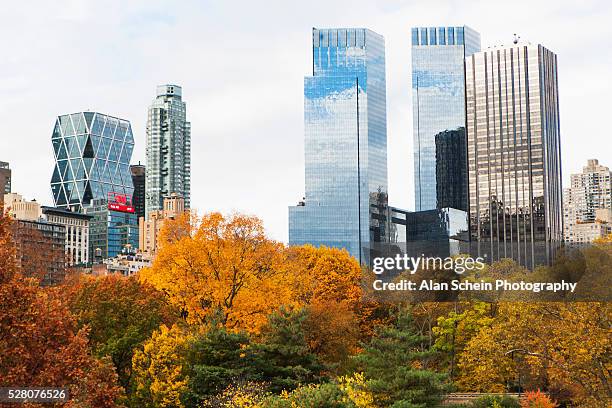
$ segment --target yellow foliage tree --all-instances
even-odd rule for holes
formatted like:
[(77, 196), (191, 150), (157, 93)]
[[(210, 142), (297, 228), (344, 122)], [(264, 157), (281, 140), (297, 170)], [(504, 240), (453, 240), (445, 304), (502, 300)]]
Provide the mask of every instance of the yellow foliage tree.
[[(359, 336), (361, 340), (367, 340), (374, 332), (374, 327), (380, 323), (375, 316), (375, 312), (382, 309), (380, 303), (365, 296), (364, 287), (366, 286), (362, 269), (357, 260), (349, 255), (347, 251), (343, 249), (324, 247), (316, 248), (310, 245), (287, 248), (289, 265), (288, 269), (291, 271), (291, 284), (294, 289), (294, 303), (301, 305), (314, 305), (315, 309), (323, 310), (327, 305), (338, 304), (329, 308), (331, 310), (344, 307), (353, 314), (359, 326)], [(338, 323), (354, 317), (338, 315)], [(387, 317), (386, 311), (382, 314)]]
[(361, 302), (363, 294), (361, 286), (362, 273), (358, 262), (348, 254), (346, 250), (324, 247), (316, 248), (310, 245), (288, 248), (288, 258), (294, 278), (295, 296), (300, 304), (307, 304), (332, 300), (338, 302), (346, 302), (352, 309), (356, 309)]
[(506, 382), (516, 380), (519, 375), (526, 376), (571, 391), (573, 403), (585, 406), (601, 406), (612, 393), (610, 374), (612, 367), (610, 360), (612, 345), (610, 335), (610, 323), (612, 319), (612, 306), (605, 302), (585, 302), (565, 303), (541, 302), (535, 303), (511, 302), (499, 304), (499, 314), (489, 330), (482, 330), (470, 340), (460, 358), (459, 368), (463, 374), (458, 381), (461, 388), (473, 391), (504, 391)]
[(162, 324), (159, 331), (154, 332), (152, 336), (144, 345), (143, 350), (137, 350), (134, 355), (132, 368), (135, 387), (133, 397), (134, 403), (145, 405), (151, 401), (158, 408), (183, 407), (181, 398), (186, 391), (189, 379), (183, 372), (183, 368), (189, 342), (193, 337), (176, 324), (169, 328)]
[(365, 375), (362, 373), (355, 373), (350, 376), (342, 376), (337, 379), (340, 388), (346, 395), (345, 402), (350, 402), (357, 408), (375, 408), (374, 399), (373, 395), (367, 390)]
[(206, 321), (207, 317), (221, 315), (223, 323), (230, 329), (243, 330), (256, 333), (265, 322), (268, 314), (283, 304), (290, 304), (290, 288), (284, 279), (285, 258), (282, 244), (266, 238), (261, 221), (255, 217), (240, 215), (224, 216), (218, 213), (212, 213), (199, 218), (193, 215), (166, 222), (161, 235), (166, 238), (162, 244), (152, 267), (140, 271), (140, 279), (151, 284), (168, 295), (171, 302), (183, 310), (188, 322), (197, 324)]

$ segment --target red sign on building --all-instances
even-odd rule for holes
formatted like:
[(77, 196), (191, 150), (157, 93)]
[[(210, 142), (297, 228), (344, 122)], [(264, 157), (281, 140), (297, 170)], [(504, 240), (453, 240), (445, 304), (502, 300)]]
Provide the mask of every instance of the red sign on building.
[(121, 193), (109, 192), (108, 195), (108, 207), (110, 210), (122, 212), (133, 213), (135, 212), (135, 208), (132, 206), (131, 197)]

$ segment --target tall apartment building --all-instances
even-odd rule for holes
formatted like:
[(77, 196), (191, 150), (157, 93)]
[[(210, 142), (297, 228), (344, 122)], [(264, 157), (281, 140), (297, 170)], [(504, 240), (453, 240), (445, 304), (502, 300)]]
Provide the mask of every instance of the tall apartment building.
[(472, 241), (477, 242), (480, 254), (488, 254), (490, 260), (512, 258), (528, 267), (548, 261), (557, 243), (562, 241), (563, 229), (559, 112), (556, 55), (541, 45), (515, 44), (511, 46), (494, 47), (474, 54), (466, 58), (466, 93), (470, 230)]
[(387, 149), (385, 52), (384, 37), (370, 30), (362, 28), (338, 28), (322, 29), (312, 28), (313, 75), (304, 78), (305, 174), (305, 199), (296, 206), (289, 207), (289, 245), (309, 244), (344, 248), (361, 262), (366, 262), (363, 248), (387, 235), (384, 230), (386, 223), (381, 218), (386, 211), (380, 211), (387, 203)]
[(20, 194), (11, 193), (4, 195), (4, 211), (16, 220), (13, 226), (13, 236), (16, 244), (17, 264), (23, 275), (39, 278), (42, 285), (50, 285), (57, 284), (63, 281), (65, 277), (66, 255), (65, 251), (66, 229), (64, 225), (52, 222), (44, 218), (39, 204), (35, 201), (26, 201)]
[(130, 169), (132, 177), (132, 182), (134, 187), (134, 191), (132, 199), (132, 203), (134, 207), (137, 218), (145, 217), (145, 186), (146, 170), (145, 166), (140, 164), (140, 162), (136, 165), (130, 165)]
[(190, 209), (191, 171), (191, 125), (186, 118), (186, 105), (182, 98), (182, 87), (175, 85), (162, 85), (157, 87), (156, 97), (148, 109), (146, 148), (146, 203), (145, 216), (148, 217), (152, 212), (162, 209), (164, 197), (172, 193), (176, 193), (185, 199), (185, 208)]
[[(480, 34), (465, 25), (457, 27), (422, 27), (412, 28), (412, 88), (413, 110), (414, 166), (415, 201), (415, 211), (429, 210), (445, 207), (447, 203), (438, 203), (436, 171), (436, 135), (450, 131), (458, 132), (466, 127), (465, 102), (465, 58), (481, 50)], [(467, 189), (467, 183), (464, 173), (455, 177), (465, 177), (455, 188)], [(461, 209), (467, 208), (467, 202), (462, 202), (455, 207)], [(467, 192), (458, 192), (458, 197), (467, 197)]]
[(607, 230), (606, 226), (610, 221), (606, 215), (612, 208), (612, 173), (608, 167), (599, 164), (598, 160), (590, 158), (581, 173), (572, 174), (570, 178), (570, 186), (564, 190), (564, 239), (568, 242), (589, 242), (603, 234), (605, 235)]
[(165, 221), (170, 219), (174, 219), (179, 215), (185, 212), (185, 208), (184, 199), (176, 193), (174, 193), (164, 198), (163, 205), (163, 209), (152, 212), (147, 219), (143, 218), (139, 218), (139, 248), (141, 252), (153, 255), (156, 253), (159, 245), (159, 234)]
[(10, 167), (8, 162), (0, 161), (0, 196), (11, 192), (11, 176), (12, 176)]

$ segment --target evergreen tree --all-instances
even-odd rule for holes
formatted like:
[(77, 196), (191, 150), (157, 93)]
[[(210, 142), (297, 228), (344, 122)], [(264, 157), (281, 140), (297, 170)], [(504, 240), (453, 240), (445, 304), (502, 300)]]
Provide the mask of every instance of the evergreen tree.
[(356, 362), (367, 378), (367, 386), (374, 396), (375, 402), (378, 406), (388, 406), (396, 408), (425, 407), (437, 406), (448, 389), (444, 382), (446, 375), (425, 369), (427, 362), (432, 359), (434, 352), (423, 347), (425, 343), (425, 338), (417, 333), (413, 327), (410, 312), (405, 310), (400, 310), (394, 325), (381, 327), (368, 344), (364, 344), (364, 352), (355, 357)]
[(304, 333), (304, 323), (307, 317), (307, 311), (303, 309), (294, 312), (282, 307), (278, 312), (272, 314), (269, 318), (269, 322), (263, 332), (263, 342), (252, 346), (250, 355), (251, 363), (258, 381), (262, 381), (269, 384), (270, 391), (277, 393), (283, 390), (292, 390), (303, 384), (316, 383), (322, 380), (321, 373), (324, 367), (320, 364), (315, 354), (310, 351)]
[(249, 337), (244, 333), (230, 333), (222, 326), (211, 324), (209, 330), (202, 334), (196, 335), (194, 339), (190, 344), (187, 359), (188, 363), (189, 377), (188, 391), (185, 396), (185, 407), (199, 407), (202, 400), (221, 391), (231, 383), (238, 380), (249, 380), (252, 376), (252, 370), (248, 365), (245, 356), (245, 351), (249, 343)]

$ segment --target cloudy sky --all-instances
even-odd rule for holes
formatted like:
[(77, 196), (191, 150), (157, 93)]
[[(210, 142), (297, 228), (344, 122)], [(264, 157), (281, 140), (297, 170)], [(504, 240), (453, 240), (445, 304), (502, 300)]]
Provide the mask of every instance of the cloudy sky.
[(182, 85), (192, 127), (192, 206), (201, 211), (244, 212), (260, 216), (272, 238), (287, 241), (287, 207), (302, 197), (304, 188), (303, 151), (303, 76), (311, 74), (311, 27), (368, 27), (380, 33), (386, 38), (388, 126), (389, 186), (391, 205), (411, 209), (413, 205), (411, 80), (410, 75), (410, 27), (421, 25), (469, 25), (481, 33), (483, 47), (511, 43), (513, 32), (533, 43), (541, 43), (558, 54), (564, 182), (591, 157), (612, 166), (612, 135), (603, 125), (610, 115), (612, 52), (612, 4), (605, 1), (412, 1), (406, 0), (210, 1), (60, 1), (10, 1), (2, 6), (0, 77), (0, 160), (9, 161), (13, 170), (13, 190), (48, 205), (52, 203), (49, 183), (53, 167), (51, 133), (55, 115), (91, 109), (130, 120), (135, 134), (136, 144), (132, 162), (144, 161), (146, 108), (154, 96), (156, 84), (171, 83)]

